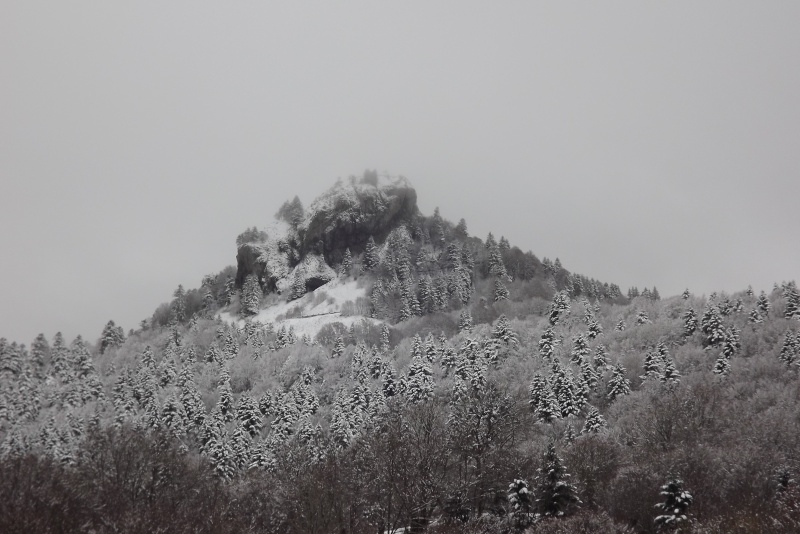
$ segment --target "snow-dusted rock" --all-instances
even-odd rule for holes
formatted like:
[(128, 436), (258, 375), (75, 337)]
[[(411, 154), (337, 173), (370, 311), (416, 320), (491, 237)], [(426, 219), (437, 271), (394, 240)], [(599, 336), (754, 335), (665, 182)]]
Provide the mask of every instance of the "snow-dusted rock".
[(339, 181), (324, 194), (313, 201), (306, 212), (305, 217), (298, 230), (301, 240), (301, 250), (305, 253), (311, 252), (322, 253), (327, 257), (337, 261), (345, 249), (349, 247), (353, 253), (363, 250), (370, 235), (380, 242), (394, 228), (417, 213), (416, 192), (408, 180), (403, 177), (382, 177), (373, 181), (367, 179)]
[(293, 290), (295, 281), (299, 279), (300, 286), (304, 288), (305, 292), (312, 291), (328, 283), (336, 278), (336, 272), (327, 264), (322, 256), (317, 254), (308, 254), (292, 271), (289, 275), (279, 282), (278, 287), (281, 293)]

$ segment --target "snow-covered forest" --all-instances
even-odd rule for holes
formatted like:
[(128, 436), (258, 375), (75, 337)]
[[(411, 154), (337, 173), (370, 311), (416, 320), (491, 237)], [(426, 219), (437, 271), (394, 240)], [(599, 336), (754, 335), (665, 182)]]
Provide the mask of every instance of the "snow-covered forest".
[[(568, 271), (560, 262), (520, 251), (504, 238), (470, 236), (467, 225), (405, 208), (390, 222), (361, 232), (365, 205), (384, 215), (393, 194), (407, 198), (406, 183), (381, 184), (367, 172), (360, 182), (338, 185), (305, 210), (300, 201), (287, 202), (278, 213), (281, 231), (249, 229), (237, 238), (238, 264), (205, 277), (196, 289), (180, 288), (135, 330), (125, 332), (111, 320), (102, 331), (72, 340), (41, 334), (29, 343), (0, 339), (0, 532), (167, 532), (388, 533), (615, 532), (797, 532), (800, 528), (800, 378), (800, 293), (794, 282), (779, 282), (767, 292), (745, 288), (726, 293), (661, 296), (656, 288), (626, 288)], [(322, 210), (336, 217), (318, 222)]]

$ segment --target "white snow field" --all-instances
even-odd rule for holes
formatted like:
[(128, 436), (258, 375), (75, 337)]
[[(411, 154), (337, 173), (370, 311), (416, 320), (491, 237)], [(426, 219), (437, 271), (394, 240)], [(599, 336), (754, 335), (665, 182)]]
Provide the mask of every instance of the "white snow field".
[[(336, 279), (297, 299), (290, 302), (281, 302), (264, 309), (248, 319), (264, 324), (272, 323), (276, 329), (284, 325), (287, 329), (291, 326), (297, 336), (307, 335), (313, 338), (325, 324), (339, 322), (348, 327), (353, 324), (365, 321), (375, 324), (381, 324), (381, 321), (367, 317), (363, 314), (367, 310), (352, 310), (348, 316), (342, 316), (342, 306), (348, 302), (355, 303), (358, 298), (366, 296), (366, 289), (358, 286), (357, 281), (351, 280), (346, 282)], [(244, 324), (244, 320), (227, 312), (221, 312), (220, 317), (223, 321), (236, 324), (241, 328)]]

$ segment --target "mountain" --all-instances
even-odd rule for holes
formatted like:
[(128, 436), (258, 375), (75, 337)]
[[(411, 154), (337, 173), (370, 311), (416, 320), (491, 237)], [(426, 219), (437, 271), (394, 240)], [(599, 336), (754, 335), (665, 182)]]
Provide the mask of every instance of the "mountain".
[(800, 527), (797, 442), (800, 437), (800, 333), (800, 294), (794, 282), (778, 283), (770, 294), (745, 291), (698, 296), (690, 293), (662, 298), (656, 288), (620, 290), (618, 285), (568, 271), (560, 262), (522, 251), (503, 238), (469, 236), (467, 224), (420, 213), (415, 190), (407, 178), (365, 175), (338, 182), (305, 208), (297, 197), (284, 203), (267, 229), (249, 228), (236, 238), (236, 265), (204, 277), (199, 288), (180, 288), (137, 329), (126, 334), (110, 320), (96, 342), (39, 336), (28, 346), (0, 338), (0, 532), (400, 532), (654, 532), (668, 527), (700, 532), (796, 532)]

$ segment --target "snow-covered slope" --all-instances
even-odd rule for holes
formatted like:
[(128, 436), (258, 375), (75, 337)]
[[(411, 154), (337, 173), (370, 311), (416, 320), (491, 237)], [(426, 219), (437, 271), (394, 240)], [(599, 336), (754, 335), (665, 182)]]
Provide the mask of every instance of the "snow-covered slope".
[[(271, 323), (277, 328), (284, 326), (288, 328), (293, 327), (296, 335), (301, 336), (305, 334), (314, 337), (324, 325), (339, 322), (347, 326), (364, 320), (379, 325), (380, 321), (356, 314), (346, 316), (342, 316), (342, 308), (345, 303), (350, 302), (354, 305), (359, 297), (366, 297), (366, 289), (358, 286), (358, 282), (353, 280), (345, 282), (337, 279), (291, 302), (281, 302), (262, 310), (250, 320), (264, 324)], [(243, 326), (245, 321), (224, 311), (220, 316), (223, 321)]]

